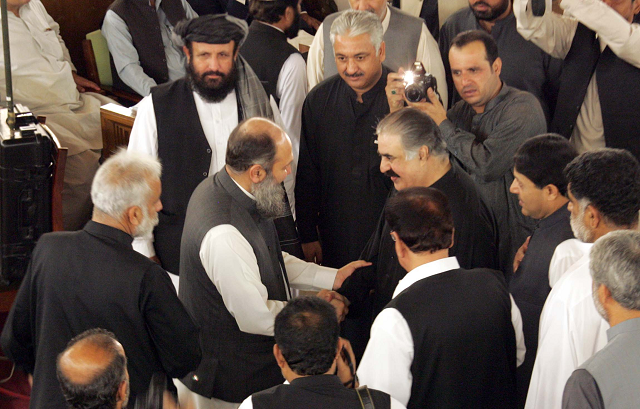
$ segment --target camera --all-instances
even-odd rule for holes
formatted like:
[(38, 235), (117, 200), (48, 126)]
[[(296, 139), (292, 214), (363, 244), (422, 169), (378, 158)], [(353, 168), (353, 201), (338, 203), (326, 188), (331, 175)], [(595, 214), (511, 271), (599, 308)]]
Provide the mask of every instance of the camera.
[(435, 77), (425, 71), (423, 64), (420, 62), (415, 62), (411, 70), (407, 71), (404, 75), (405, 91), (406, 99), (411, 102), (418, 102), (424, 99), (428, 102), (427, 93), (428, 88), (432, 88), (436, 94), (438, 93), (437, 88), (437, 82)]

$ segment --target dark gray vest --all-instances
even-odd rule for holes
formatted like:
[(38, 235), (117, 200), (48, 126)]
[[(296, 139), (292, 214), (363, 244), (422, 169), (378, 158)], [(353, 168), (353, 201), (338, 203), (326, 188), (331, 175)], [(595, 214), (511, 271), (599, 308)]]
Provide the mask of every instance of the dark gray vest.
[[(399, 67), (409, 68), (416, 60), (417, 50), (423, 23), (421, 19), (411, 16), (393, 7), (388, 8), (391, 14), (388, 28), (384, 34), (384, 39), (386, 46), (386, 57), (384, 64), (394, 72), (398, 71)], [(329, 15), (323, 22), (324, 58), (324, 77), (325, 79), (338, 73), (334, 55), (334, 50), (330, 38), (331, 26), (336, 18), (340, 16), (341, 12)]]
[[(132, 38), (132, 42), (139, 56), (140, 64), (145, 74), (154, 79), (158, 85), (169, 81), (168, 67), (161, 34), (161, 30), (155, 7), (150, 6), (148, 0), (115, 0), (110, 7), (126, 24)], [(186, 14), (180, 0), (162, 0), (160, 6), (170, 23), (174, 26), (181, 20), (186, 18)]]
[(570, 50), (564, 60), (556, 108), (551, 127), (553, 131), (561, 134), (568, 138), (572, 133), (592, 76), (595, 71), (603, 122), (606, 147), (628, 149), (635, 157), (640, 159), (640, 127), (638, 127), (638, 106), (640, 106), (640, 69), (620, 59), (607, 47), (601, 53), (599, 42), (594, 31), (579, 23)]
[(273, 337), (246, 333), (240, 330), (235, 319), (226, 308), (220, 294), (202, 265), (199, 254), (203, 237), (215, 226), (226, 224), (234, 226), (250, 244), (256, 257), (262, 282), (268, 290), (268, 299), (285, 301), (289, 298), (282, 256), (274, 224), (271, 220), (262, 218), (257, 211), (254, 201), (242, 192), (224, 169), (214, 176), (206, 179), (196, 188), (190, 200), (182, 238), (180, 267), (181, 273), (179, 297), (201, 330), (203, 357), (199, 368), (183, 379), (183, 383), (197, 394), (230, 402), (241, 402), (251, 394), (284, 382), (272, 352), (274, 341)]

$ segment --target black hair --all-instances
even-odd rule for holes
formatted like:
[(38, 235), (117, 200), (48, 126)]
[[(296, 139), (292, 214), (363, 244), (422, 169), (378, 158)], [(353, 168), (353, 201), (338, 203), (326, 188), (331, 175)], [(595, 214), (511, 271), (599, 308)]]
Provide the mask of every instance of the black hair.
[[(114, 409), (116, 404), (118, 388), (126, 378), (126, 371), (127, 361), (117, 347), (117, 341), (114, 334), (103, 329), (97, 328), (88, 330), (76, 336), (69, 342), (65, 351), (58, 355), (56, 373), (64, 396), (69, 407), (81, 409)], [(60, 359), (65, 352), (80, 341), (89, 342), (108, 353), (111, 357), (111, 362), (100, 373), (96, 373), (88, 382), (80, 384), (71, 382), (60, 368)]]
[(493, 37), (483, 30), (469, 30), (460, 33), (453, 38), (450, 48), (456, 47), (457, 48), (461, 48), (473, 42), (478, 41), (482, 42), (484, 45), (486, 53), (486, 58), (491, 66), (499, 56), (497, 44)]
[(578, 154), (574, 146), (565, 138), (560, 135), (552, 133), (547, 133), (529, 139), (521, 145), (514, 156), (514, 167), (517, 172), (522, 174), (532, 181), (539, 190), (548, 185), (555, 185), (561, 195), (567, 197), (567, 181), (564, 174), (564, 170), (568, 163), (572, 161)]
[(298, 0), (271, 0), (267, 1), (263, 0), (251, 0), (249, 7), (249, 11), (252, 17), (256, 20), (268, 23), (276, 23), (284, 16), (287, 8), (290, 7), (297, 11), (298, 4)]
[(248, 133), (245, 124), (248, 120), (244, 120), (233, 130), (229, 137), (227, 146), (226, 157), (226, 163), (235, 173), (243, 173), (255, 164), (260, 164), (268, 174), (273, 165), (277, 151), (276, 145), (272, 137), (266, 132), (262, 132)]
[(454, 226), (452, 216), (447, 197), (436, 188), (414, 187), (402, 190), (389, 200), (385, 208), (385, 217), (391, 228), (411, 251), (415, 253), (422, 252), (434, 252), (451, 247)]
[(579, 201), (584, 199), (592, 205), (607, 219), (617, 226), (635, 226), (638, 221), (638, 214), (640, 210), (640, 165), (637, 160), (630, 152), (620, 149), (600, 149), (583, 153), (566, 166), (565, 173), (571, 194)]
[(297, 297), (289, 302), (276, 317), (274, 329), (275, 341), (290, 368), (298, 375), (320, 375), (329, 371), (336, 357), (340, 330), (335, 309), (331, 304), (315, 296)]

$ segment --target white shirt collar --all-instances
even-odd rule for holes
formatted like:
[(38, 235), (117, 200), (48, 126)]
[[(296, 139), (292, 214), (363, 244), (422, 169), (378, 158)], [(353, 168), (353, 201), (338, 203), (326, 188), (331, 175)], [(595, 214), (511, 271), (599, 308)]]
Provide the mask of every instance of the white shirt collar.
[(389, 26), (391, 11), (388, 5), (387, 8), (387, 9), (384, 17), (381, 23), (383, 28), (383, 33), (387, 33), (386, 32)]
[(256, 200), (254, 196), (240, 185), (236, 180), (231, 177), (231, 180), (239, 187), (241, 191), (247, 195), (249, 197), (254, 200)]
[(264, 22), (256, 20), (254, 20), (258, 23), (266, 25), (275, 29), (281, 32), (282, 33), (284, 33), (285, 32), (281, 29), (271, 24)]
[(408, 273), (404, 278), (400, 280), (395, 290), (392, 298), (394, 298), (403, 291), (418, 281), (444, 272), (460, 268), (459, 264), (455, 256), (452, 256), (424, 264), (415, 268)]

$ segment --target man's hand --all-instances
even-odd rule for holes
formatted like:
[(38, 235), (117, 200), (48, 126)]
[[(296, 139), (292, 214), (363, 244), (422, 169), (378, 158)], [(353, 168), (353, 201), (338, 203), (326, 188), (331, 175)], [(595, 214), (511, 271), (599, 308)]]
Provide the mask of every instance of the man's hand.
[(515, 272), (519, 267), (528, 249), (528, 247), (531, 236), (529, 236), (524, 243), (518, 250), (514, 258), (513, 265), (513, 271)]
[(88, 90), (101, 91), (100, 87), (98, 85), (91, 81), (83, 77), (79, 76), (76, 72), (72, 72), (73, 78), (76, 84), (78, 91), (82, 93), (87, 91)]
[(445, 120), (447, 119), (446, 110), (441, 103), (437, 95), (431, 87), (427, 91), (427, 97), (430, 102), (426, 101), (414, 102), (407, 102), (408, 105), (415, 108), (420, 110), (430, 116), (438, 126)]
[[(356, 377), (355, 379), (356, 367), (356, 363), (355, 356), (349, 341), (343, 338), (339, 339), (338, 347), (340, 351), (337, 358), (337, 374), (340, 380), (346, 385), (353, 383), (353, 387), (356, 388), (359, 386)], [(349, 366), (349, 358), (351, 362)], [(344, 356), (347, 354), (348, 358)]]
[(336, 313), (339, 321), (342, 322), (348, 312), (348, 307), (350, 303), (345, 297), (338, 293), (334, 291), (324, 289), (317, 293), (318, 297), (323, 299), (333, 305), (336, 310)]
[(397, 73), (389, 73), (387, 79), (387, 85), (385, 89), (387, 97), (390, 110), (390, 113), (392, 113), (403, 108), (404, 106), (404, 71), (401, 67)]
[(314, 18), (307, 13), (305, 12), (304, 12), (300, 14), (300, 18), (312, 28), (317, 31), (321, 23), (320, 21)]
[(356, 269), (367, 266), (369, 266), (373, 263), (362, 260), (358, 260), (350, 263), (338, 270), (333, 286), (333, 290), (336, 290), (340, 288), (345, 280), (350, 276), (351, 276)]
[(322, 249), (319, 241), (314, 241), (316, 242), (304, 243), (302, 245), (303, 253), (307, 262), (312, 262), (321, 265), (322, 263)]

